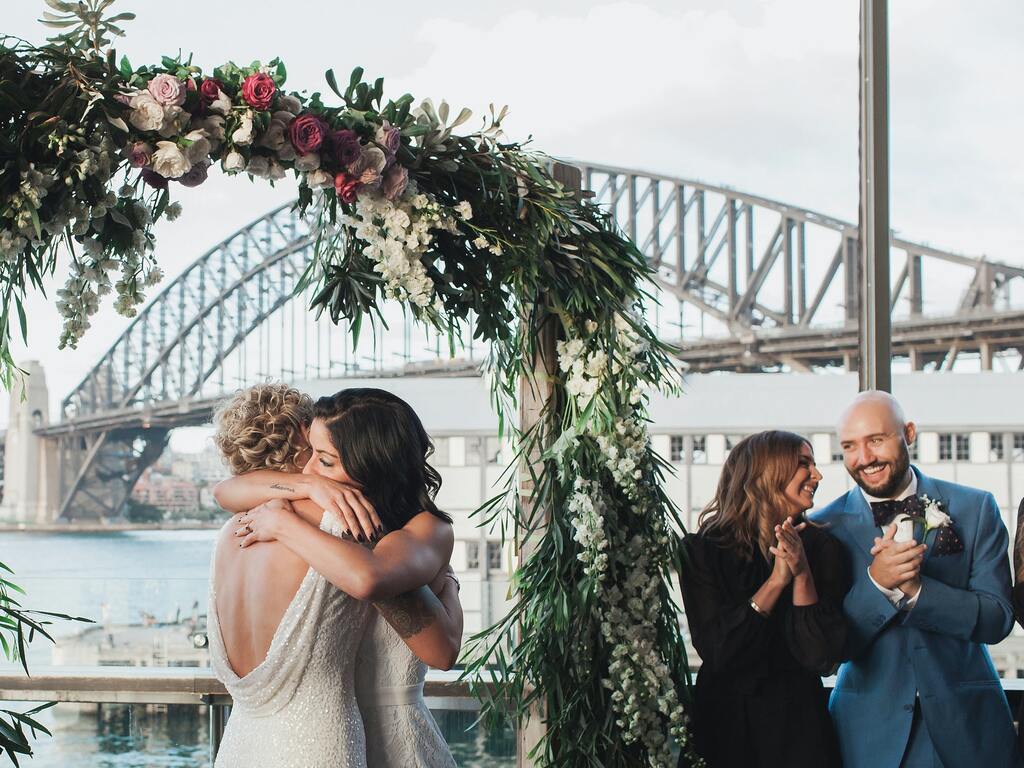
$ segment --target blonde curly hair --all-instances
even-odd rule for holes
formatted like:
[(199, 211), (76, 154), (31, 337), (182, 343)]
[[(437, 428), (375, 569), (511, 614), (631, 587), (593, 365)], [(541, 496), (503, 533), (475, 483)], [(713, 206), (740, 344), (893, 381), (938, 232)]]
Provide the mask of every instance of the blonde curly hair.
[(216, 431), (212, 439), (223, 455), (233, 475), (264, 469), (292, 472), (303, 470), (296, 462), (305, 439), (301, 430), (312, 422), (313, 402), (309, 396), (285, 384), (268, 382), (252, 386), (238, 392), (218, 409), (214, 416)]

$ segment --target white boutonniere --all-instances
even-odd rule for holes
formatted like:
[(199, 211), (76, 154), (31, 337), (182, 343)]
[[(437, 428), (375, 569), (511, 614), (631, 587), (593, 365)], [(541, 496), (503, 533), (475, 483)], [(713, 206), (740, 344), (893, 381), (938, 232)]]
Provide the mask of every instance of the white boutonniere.
[(922, 495), (920, 497), (924, 510), (925, 534), (934, 529), (944, 527), (950, 526), (952, 523), (951, 517), (943, 510), (943, 505), (941, 501)]

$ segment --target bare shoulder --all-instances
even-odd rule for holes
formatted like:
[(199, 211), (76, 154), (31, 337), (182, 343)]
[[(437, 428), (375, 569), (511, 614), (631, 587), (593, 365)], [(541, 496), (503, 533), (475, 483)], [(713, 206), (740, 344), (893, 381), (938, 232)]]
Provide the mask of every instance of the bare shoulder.
[(420, 542), (438, 550), (446, 558), (450, 557), (454, 544), (454, 533), (452, 525), (427, 511), (423, 511), (411, 519), (400, 531)]

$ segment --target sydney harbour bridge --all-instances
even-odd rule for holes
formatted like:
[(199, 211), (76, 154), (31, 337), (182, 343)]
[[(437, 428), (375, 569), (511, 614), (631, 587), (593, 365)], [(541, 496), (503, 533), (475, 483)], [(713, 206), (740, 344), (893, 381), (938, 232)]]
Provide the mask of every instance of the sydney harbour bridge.
[[(348, 327), (317, 321), (309, 308), (310, 293), (296, 290), (313, 248), (308, 224), (288, 204), (266, 214), (202, 254), (143, 309), (86, 376), (63, 400), (59, 420), (34, 432), (57, 446), (60, 520), (96, 520), (117, 517), (136, 480), (163, 452), (173, 428), (207, 423), (219, 398), (240, 386), (267, 378), (298, 381), (392, 370), (399, 375), (427, 369), (435, 373), (468, 372), (486, 351), (466, 340), (451, 360), (448, 341), (413, 325), (398, 311), (386, 331), (379, 327), (353, 351)], [(677, 344), (683, 368), (693, 372), (808, 371), (823, 367), (858, 367), (858, 226), (823, 214), (719, 186), (629, 170), (579, 163), (584, 186), (640, 248), (655, 269), (659, 304), (651, 313), (662, 337)], [(1024, 268), (894, 238), (892, 242), (892, 351), (912, 370), (950, 370), (966, 361), (979, 368), (1024, 368)]]

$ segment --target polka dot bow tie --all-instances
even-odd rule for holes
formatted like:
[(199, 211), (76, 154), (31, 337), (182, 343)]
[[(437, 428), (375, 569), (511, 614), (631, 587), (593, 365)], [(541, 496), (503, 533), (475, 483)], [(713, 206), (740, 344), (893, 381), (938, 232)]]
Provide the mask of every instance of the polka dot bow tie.
[[(926, 521), (926, 512), (924, 503), (919, 496), (911, 496), (901, 500), (889, 500), (871, 503), (875, 525), (882, 528), (891, 524), (897, 516), (903, 514), (922, 521)], [(958, 553), (964, 550), (962, 541), (951, 524), (937, 526), (935, 537), (931, 545), (932, 554), (939, 556)]]

